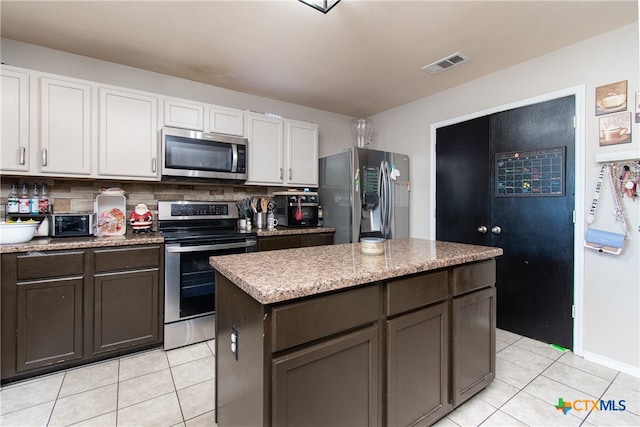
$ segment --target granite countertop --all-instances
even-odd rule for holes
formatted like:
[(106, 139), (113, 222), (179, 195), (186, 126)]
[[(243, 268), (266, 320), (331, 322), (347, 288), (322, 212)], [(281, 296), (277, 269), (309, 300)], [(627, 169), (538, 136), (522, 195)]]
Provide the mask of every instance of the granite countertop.
[(263, 252), (211, 257), (210, 264), (222, 274), (260, 303), (265, 305), (387, 279), (492, 258), (503, 254), (503, 250), (498, 248), (410, 238), (411, 239), (386, 240), (384, 255), (362, 255), (360, 243), (319, 246)]
[[(113, 246), (120, 246), (164, 243), (164, 238), (161, 232), (137, 233), (129, 232), (123, 236), (111, 236), (97, 237), (93, 236), (56, 238), (52, 237), (37, 237), (26, 243), (14, 244), (0, 245), (0, 254), (5, 253), (77, 249)], [(264, 229), (254, 229), (258, 237), (289, 235), (335, 232), (335, 228), (327, 227), (291, 228), (287, 228), (281, 227), (271, 231)]]
[(97, 237), (96, 236), (55, 238), (51, 237), (37, 237), (26, 243), (14, 244), (0, 245), (0, 254), (7, 253), (59, 250), (80, 249), (100, 247), (136, 245), (164, 243), (164, 238), (162, 234), (158, 232), (136, 234), (130, 232), (125, 235)]
[(334, 232), (337, 230), (332, 227), (305, 227), (295, 228), (277, 227), (273, 230), (261, 229), (255, 229), (258, 237), (277, 236), (288, 235), (311, 234)]

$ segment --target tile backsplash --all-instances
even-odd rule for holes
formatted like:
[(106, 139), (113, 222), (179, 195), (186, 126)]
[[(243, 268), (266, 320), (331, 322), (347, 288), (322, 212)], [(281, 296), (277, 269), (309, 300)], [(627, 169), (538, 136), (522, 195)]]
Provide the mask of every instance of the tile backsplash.
[(127, 217), (133, 210), (138, 203), (145, 203), (154, 215), (154, 220), (157, 216), (157, 201), (162, 200), (233, 201), (240, 201), (247, 197), (266, 197), (274, 191), (282, 190), (282, 188), (236, 185), (219, 185), (160, 182), (137, 182), (132, 181), (124, 182), (100, 180), (46, 179), (42, 177), (21, 177), (1, 176), (0, 181), (0, 213), (3, 220), (5, 216), (5, 210), (12, 183), (17, 183), (19, 190), (25, 181), (31, 189), (35, 183), (41, 184), (46, 182), (54, 213), (93, 213), (95, 197), (100, 194), (100, 188), (118, 187), (125, 190), (126, 199)]

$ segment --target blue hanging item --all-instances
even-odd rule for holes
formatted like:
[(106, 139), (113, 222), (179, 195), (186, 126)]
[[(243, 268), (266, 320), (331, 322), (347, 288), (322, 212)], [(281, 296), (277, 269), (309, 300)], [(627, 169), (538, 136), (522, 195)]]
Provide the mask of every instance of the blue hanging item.
[(613, 177), (610, 164), (609, 166), (602, 165), (596, 185), (591, 207), (588, 217), (588, 223), (592, 223), (595, 218), (596, 211), (600, 194), (604, 186), (604, 177), (605, 173), (608, 175), (616, 209), (615, 208), (614, 214), (623, 227), (625, 234), (621, 234), (590, 228), (588, 228), (585, 234), (585, 241), (584, 246), (598, 251), (618, 255), (622, 252), (624, 246), (624, 242), (628, 235), (626, 224), (617, 191), (613, 181)]
[(600, 252), (605, 252), (617, 255), (621, 253), (624, 246), (626, 235), (590, 228), (587, 231), (585, 235), (585, 241), (584, 246), (593, 249), (597, 250)]

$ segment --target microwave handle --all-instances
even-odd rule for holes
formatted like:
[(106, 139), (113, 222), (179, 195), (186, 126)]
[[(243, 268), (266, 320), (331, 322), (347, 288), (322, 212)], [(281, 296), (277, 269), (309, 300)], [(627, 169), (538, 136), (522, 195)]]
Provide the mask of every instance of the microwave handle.
[(237, 172), (238, 160), (238, 148), (236, 144), (232, 144), (232, 166), (231, 170), (233, 173)]
[(182, 247), (176, 246), (177, 247), (169, 246), (166, 247), (166, 253), (200, 252), (214, 250), (229, 249), (251, 247), (256, 245), (256, 241), (254, 240), (244, 242), (223, 244), (218, 244), (195, 246), (186, 246)]

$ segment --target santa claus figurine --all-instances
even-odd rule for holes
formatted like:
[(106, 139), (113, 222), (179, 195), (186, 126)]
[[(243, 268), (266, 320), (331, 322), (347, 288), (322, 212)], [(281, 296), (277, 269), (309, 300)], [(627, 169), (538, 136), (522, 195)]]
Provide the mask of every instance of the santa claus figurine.
[(146, 204), (142, 203), (138, 203), (135, 207), (134, 211), (130, 215), (130, 219), (129, 221), (134, 233), (143, 232), (150, 232), (152, 223), (153, 215), (149, 210)]

